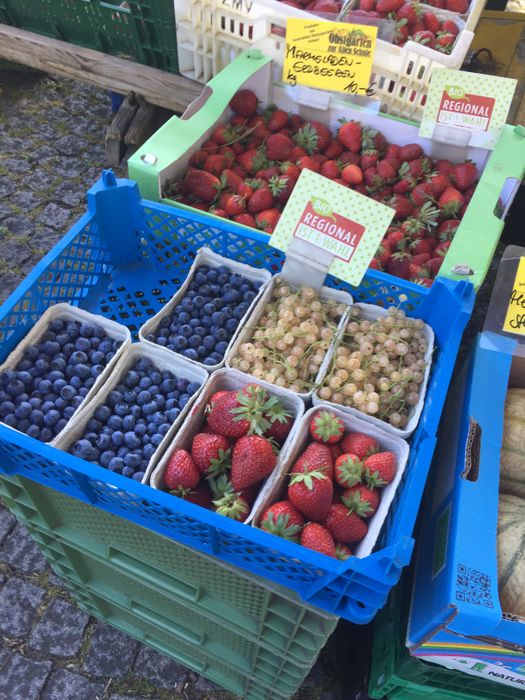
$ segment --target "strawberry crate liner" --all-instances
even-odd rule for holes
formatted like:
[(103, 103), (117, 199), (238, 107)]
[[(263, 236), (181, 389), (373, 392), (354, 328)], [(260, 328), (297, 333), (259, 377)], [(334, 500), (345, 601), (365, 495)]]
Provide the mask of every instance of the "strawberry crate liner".
[[(131, 334), (127, 327), (100, 315), (96, 315), (67, 303), (57, 303), (48, 308), (23, 339), (8, 356), (5, 361), (0, 367), (0, 373), (15, 368), (22, 358), (26, 348), (37, 343), (46, 331), (52, 321), (56, 319), (83, 322), (99, 325), (114, 339), (121, 340), (122, 344), (111, 360), (105, 367), (102, 373), (97, 377), (95, 382), (64, 428), (47, 444), (56, 445), (62, 436), (69, 432), (73, 420), (95, 395), (110, 376), (124, 350), (131, 342)], [(11, 428), (19, 432), (17, 428)]]
[[(417, 405), (413, 407), (409, 413), (409, 419), (406, 427), (402, 429), (391, 425), (385, 421), (379, 419), (372, 415), (366, 414), (353, 407), (345, 406), (321, 399), (315, 390), (312, 399), (313, 406), (324, 404), (328, 405), (332, 408), (337, 408), (345, 413), (349, 413), (366, 421), (383, 430), (402, 438), (408, 438), (415, 430), (424, 407), (425, 398), (432, 362), (435, 344), (434, 332), (430, 326), (425, 323), (424, 330), (428, 346), (424, 358), (427, 364), (425, 369), (423, 381), (420, 390), (420, 397)], [(384, 308), (371, 304), (359, 303), (354, 306), (361, 310), (361, 318), (372, 321), (388, 314)], [(330, 348), (326, 371), (331, 363), (337, 343)], [(344, 333), (341, 333), (338, 340), (342, 340)]]
[[(201, 383), (201, 388), (192, 396), (168, 431), (150, 459), (141, 483), (146, 484), (156, 461), (170, 443), (207, 379), (209, 375), (204, 370), (188, 360), (159, 346), (149, 345), (140, 342), (128, 345), (111, 372), (111, 376), (93, 399), (81, 410), (73, 421), (68, 426), (68, 430), (62, 432), (60, 439), (54, 443), (57, 448), (67, 452), (74, 442), (86, 432), (86, 425), (97, 407), (104, 404), (107, 397), (125, 374), (141, 356), (151, 360), (157, 369), (172, 371), (177, 377)], [(93, 462), (105, 472), (107, 469)]]
[[(226, 356), (226, 367), (233, 369), (231, 362), (233, 358), (237, 356), (240, 345), (250, 340), (252, 333), (263, 313), (267, 302), (271, 297), (276, 281), (286, 279), (281, 275), (275, 275), (266, 287), (257, 304), (249, 317), (237, 335), (235, 341)], [(318, 373), (314, 380), (315, 385), (320, 384), (328, 368), (328, 358), (331, 348), (342, 333), (346, 325), (353, 300), (349, 293), (323, 286), (320, 291), (320, 300), (332, 300), (346, 304), (347, 308), (339, 321), (331, 344), (327, 350), (325, 356)], [(295, 394), (306, 402), (312, 398), (314, 390)], [(297, 285), (289, 285), (293, 288)]]
[(322, 402), (306, 411), (295, 429), (294, 438), (287, 448), (285, 453), (279, 463), (277, 472), (272, 480), (271, 488), (267, 489), (264, 500), (260, 505), (253, 519), (253, 525), (259, 527), (259, 520), (265, 509), (279, 500), (286, 499), (286, 480), (295, 462), (306, 447), (312, 440), (309, 430), (311, 419), (321, 410), (327, 410), (338, 416), (344, 424), (345, 430), (353, 432), (362, 432), (372, 436), (378, 440), (382, 451), (391, 451), (396, 455), (397, 467), (394, 479), (382, 490), (380, 503), (377, 511), (369, 521), (369, 527), (366, 537), (355, 547), (349, 547), (358, 558), (366, 557), (372, 552), (380, 533), (402, 478), (408, 459), (410, 449), (408, 443), (403, 439), (390, 433), (378, 426), (374, 426), (358, 417), (342, 411), (339, 406)]
[(252, 281), (257, 281), (261, 283), (257, 294), (246, 313), (239, 321), (237, 328), (229, 342), (228, 347), (221, 362), (214, 365), (206, 365), (200, 362), (192, 360), (175, 351), (169, 350), (209, 372), (216, 370), (224, 365), (224, 359), (232, 346), (243, 324), (249, 316), (261, 295), (266, 285), (271, 278), (271, 273), (265, 269), (257, 268), (236, 261), (218, 254), (206, 247), (202, 247), (198, 252), (183, 284), (169, 302), (155, 315), (148, 320), (139, 330), (139, 338), (143, 343), (157, 347), (163, 347), (152, 341), (145, 339), (148, 334), (156, 331), (160, 322), (165, 316), (170, 315), (184, 297), (189, 286), (198, 268), (203, 265), (208, 265), (212, 267), (227, 266), (232, 272), (236, 272)]
[(284, 407), (295, 416), (293, 425), (280, 451), (276, 466), (271, 474), (266, 478), (246, 520), (244, 524), (249, 524), (260, 510), (261, 504), (266, 499), (266, 494), (272, 487), (274, 476), (278, 471), (284, 455), (289, 448), (293, 441), (297, 426), (304, 412), (304, 403), (298, 395), (293, 392), (252, 377), (233, 368), (224, 368), (213, 373), (209, 378), (190, 412), (185, 419), (173, 440), (151, 474), (150, 485), (155, 489), (165, 491), (165, 487), (163, 483), (163, 475), (171, 454), (177, 449), (184, 449), (191, 452), (192, 437), (203, 427), (205, 409), (210, 397), (218, 390), (235, 390), (240, 389), (248, 384), (256, 384), (267, 390), (268, 394), (276, 396), (282, 399)]

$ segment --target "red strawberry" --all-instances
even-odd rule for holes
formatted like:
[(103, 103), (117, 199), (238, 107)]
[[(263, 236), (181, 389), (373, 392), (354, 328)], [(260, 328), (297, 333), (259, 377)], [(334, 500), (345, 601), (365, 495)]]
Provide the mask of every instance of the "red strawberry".
[(333, 139), (324, 151), (325, 156), (330, 159), (334, 159), (341, 155), (343, 151), (343, 147), (340, 142), (335, 139)]
[(378, 162), (377, 167), (377, 173), (384, 181), (389, 182), (393, 181), (397, 177), (397, 172), (394, 168), (391, 162), (387, 160), (383, 160)]
[(466, 161), (463, 163), (458, 164), (453, 167), (450, 177), (451, 182), (459, 191), (463, 193), (475, 184), (478, 179), (478, 172), (475, 164), (470, 161)]
[(233, 448), (232, 455), (231, 479), (233, 487), (237, 490), (242, 490), (265, 479), (273, 470), (276, 464), (276, 457), (271, 444), (267, 439), (256, 435), (248, 435), (238, 439)]
[(335, 550), (335, 555), (338, 560), (345, 561), (353, 555), (350, 549), (345, 545), (341, 543), (337, 543)]
[(365, 536), (368, 530), (368, 526), (357, 514), (350, 512), (348, 508), (342, 503), (333, 503), (330, 508), (324, 524), (327, 529), (335, 540), (344, 544), (349, 544), (361, 541)]
[(357, 185), (363, 182), (363, 173), (360, 167), (356, 165), (352, 164), (348, 164), (342, 168), (341, 173), (341, 177), (344, 181), (346, 183), (353, 185)]
[(439, 198), (438, 205), (444, 215), (451, 217), (456, 217), (464, 202), (464, 197), (458, 190), (453, 187), (448, 187)]
[(199, 483), (201, 478), (201, 474), (191, 454), (187, 451), (183, 449), (179, 449), (172, 454), (169, 460), (163, 476), (164, 483), (168, 490), (173, 491), (180, 489), (194, 489)]
[(404, 219), (408, 217), (412, 214), (414, 210), (414, 206), (412, 202), (406, 197), (402, 195), (395, 194), (387, 205), (395, 209), (396, 213), (396, 218)]
[(380, 13), (388, 14), (392, 12), (395, 12), (401, 8), (404, 3), (404, 0), (378, 0), (376, 6), (375, 10)]
[(469, 5), (468, 0), (446, 0), (445, 7), (447, 10), (461, 14), (463, 14), (467, 12)]
[(355, 153), (360, 153), (362, 142), (362, 128), (360, 122), (351, 121), (343, 123), (338, 132), (337, 137), (343, 146), (348, 150)]
[(442, 22), (441, 29), (444, 32), (449, 33), (456, 37), (459, 32), (459, 29), (456, 23), (451, 20), (446, 20)]
[(395, 476), (397, 464), (395, 455), (390, 450), (373, 454), (366, 458), (364, 462), (365, 474), (365, 479), (368, 485), (372, 488), (382, 487), (391, 482)]
[(241, 215), (235, 216), (233, 220), (238, 223), (247, 226), (254, 228), (256, 227), (255, 219), (251, 214), (247, 213), (242, 213)]
[[(264, 437), (275, 440), (280, 445), (282, 445), (290, 432), (294, 421), (294, 417), (290, 415), (284, 415), (282, 419), (276, 419), (272, 422), (270, 427), (264, 432)], [(267, 414), (266, 418), (270, 421), (270, 417)]]
[(429, 260), (426, 264), (426, 269), (428, 270), (430, 277), (435, 277), (438, 273), (444, 259), (444, 258), (440, 256), (438, 257), (434, 257)]
[(340, 443), (333, 443), (328, 445), (329, 448), (334, 462), (334, 464), (337, 459), (342, 453), (341, 446), (340, 448)]
[(442, 240), (452, 240), (455, 233), (460, 224), (460, 219), (450, 219), (440, 224), (437, 230), (437, 236)]
[(363, 485), (356, 485), (345, 490), (342, 496), (342, 503), (347, 506), (350, 511), (364, 518), (369, 518), (373, 516), (377, 510), (380, 500), (380, 496), (378, 491), (368, 488)]
[(389, 244), (387, 240), (383, 240), (383, 241), (378, 248), (376, 252), (376, 256), (383, 267), (387, 263), (391, 256), (392, 252)]
[(244, 89), (237, 92), (231, 100), (229, 104), (230, 107), (235, 114), (247, 118), (253, 116), (257, 110), (258, 101), (257, 97), (253, 91)]
[(400, 244), (404, 241), (405, 237), (405, 233), (401, 230), (394, 230), (387, 234), (385, 241), (388, 245), (392, 251), (397, 250), (401, 248)]
[(296, 133), (304, 124), (304, 119), (300, 115), (296, 114), (292, 114), (289, 118), (288, 126), (292, 133)]
[(370, 455), (379, 451), (380, 446), (376, 438), (361, 432), (350, 432), (344, 436), (341, 442), (341, 447), (345, 453), (354, 453), (359, 459), (363, 460)]
[(396, 22), (393, 43), (397, 45), (403, 45), (407, 41), (410, 34), (410, 29), (406, 19), (401, 19)]
[(248, 174), (253, 174), (264, 166), (266, 162), (264, 157), (260, 152), (255, 149), (250, 149), (242, 153), (237, 156), (237, 162)]
[(436, 34), (437, 34), (440, 29), (440, 22), (437, 16), (431, 12), (423, 12), (422, 19), (424, 25), (426, 29)]
[(186, 173), (183, 182), (186, 192), (196, 198), (204, 202), (211, 203), (218, 195), (220, 187), (220, 180), (214, 175), (206, 171), (190, 168)]
[(401, 146), (394, 144), (389, 144), (386, 149), (385, 153), (384, 158), (390, 160), (400, 161), (402, 160), (400, 156), (401, 150)]
[(405, 145), (400, 148), (399, 155), (399, 159), (403, 162), (407, 161), (409, 162), (416, 159), (421, 157), (423, 154), (423, 149), (419, 144), (411, 143)]
[(315, 172), (320, 172), (320, 164), (310, 156), (306, 155), (301, 157), (297, 161), (297, 165), (301, 171), (305, 169), (311, 170)]
[(268, 233), (274, 232), (273, 231), (278, 222), (281, 215), (281, 211), (276, 208), (269, 208), (257, 213), (255, 219), (257, 228), (258, 228)]
[(450, 161), (446, 160), (439, 160), (434, 163), (435, 170), (439, 173), (443, 175), (447, 178), (450, 178), (454, 165)]
[(221, 185), (223, 188), (227, 188), (239, 194), (238, 188), (243, 184), (243, 179), (236, 173), (232, 169), (225, 168), (221, 176)]
[(198, 168), (202, 168), (206, 159), (210, 153), (201, 149), (192, 154), (189, 161), (189, 165)]
[(182, 499), (204, 508), (209, 509), (212, 507), (212, 496), (209, 490), (203, 484), (194, 490), (190, 490), (180, 489), (176, 495)]
[(279, 131), (284, 128), (288, 125), (288, 115), (283, 109), (275, 108), (271, 113), (269, 117), (267, 122), (267, 126), (270, 131), (275, 132)]
[(333, 495), (333, 485), (331, 479), (326, 476), (322, 471), (317, 470), (309, 472), (295, 472), (291, 474), (288, 490), (288, 497), (292, 503), (307, 519), (315, 521), (321, 521), (325, 519), (330, 509)]
[(279, 133), (275, 133), (270, 135), (266, 141), (266, 146), (268, 158), (279, 161), (287, 161), (291, 155), (291, 150), (294, 145), (293, 141), (289, 137)]
[(376, 0), (359, 0), (359, 9), (363, 10), (367, 12), (371, 12), (375, 10)]
[(333, 456), (329, 445), (324, 443), (314, 442), (309, 444), (299, 458), (295, 462), (292, 468), (292, 473), (303, 472), (319, 471), (323, 473), (331, 479), (333, 479)]
[(245, 199), (236, 194), (234, 195), (228, 195), (228, 196), (224, 204), (224, 210), (228, 216), (237, 216), (244, 212), (246, 205)]
[(421, 15), (421, 11), (419, 7), (416, 3), (410, 2), (405, 2), (401, 7), (395, 14), (395, 18), (398, 20), (406, 19), (408, 25), (413, 25), (418, 22)]
[(334, 443), (339, 442), (344, 433), (344, 426), (341, 419), (334, 414), (326, 410), (322, 410), (315, 414), (315, 416), (311, 419), (309, 427), (310, 434), (315, 441), (326, 443)]
[(449, 179), (444, 175), (438, 172), (431, 175), (429, 179), (429, 182), (431, 185), (434, 198), (438, 198), (450, 184)]
[(378, 175), (377, 170), (374, 166), (364, 171), (363, 176), (364, 182), (367, 187), (374, 189), (382, 186), (383, 182), (382, 178)]
[(299, 538), (299, 534), (304, 524), (304, 518), (289, 500), (282, 500), (275, 503), (267, 508), (261, 516), (260, 524), (260, 528), (265, 531), (291, 541), (297, 542)]
[(308, 11), (313, 13), (326, 14), (337, 14), (341, 8), (341, 4), (336, 0), (315, 0), (308, 5)]
[(230, 468), (230, 457), (229, 442), (226, 437), (209, 433), (198, 433), (193, 438), (192, 442), (191, 453), (196, 465), (201, 472), (207, 475), (216, 475), (220, 473), (225, 473)]
[(242, 522), (248, 517), (251, 509), (250, 504), (243, 494), (235, 490), (231, 482), (224, 475), (216, 479), (210, 480), (210, 486), (214, 497), (212, 502), (216, 512), (221, 515)]
[(451, 50), (457, 36), (447, 32), (441, 32), (437, 35), (435, 44), (436, 48), (445, 53), (450, 53)]
[[(378, 162), (379, 156), (378, 152), (374, 150), (369, 151), (362, 151), (360, 163), (355, 164), (360, 165), (361, 169), (366, 170), (372, 167), (376, 167)], [(357, 154), (353, 154), (354, 156)]]
[(327, 529), (318, 523), (308, 523), (302, 530), (300, 538), (300, 544), (303, 546), (331, 557), (335, 557), (335, 544), (331, 534)]
[(427, 238), (420, 238), (413, 241), (409, 244), (410, 251), (413, 257), (413, 261), (417, 262), (421, 262), (423, 261), (414, 259), (421, 254), (428, 255), (432, 252), (432, 246)]
[(363, 474), (363, 461), (353, 453), (345, 452), (336, 460), (334, 473), (335, 481), (342, 487), (347, 488), (355, 485), (361, 483)]
[(320, 174), (332, 180), (339, 177), (339, 173), (340, 169), (339, 166), (335, 160), (328, 160), (321, 165)]
[(420, 206), (430, 199), (432, 199), (434, 195), (432, 186), (429, 182), (425, 183), (424, 182), (416, 185), (416, 187), (412, 191), (411, 197), (414, 203), (418, 206)]
[(251, 384), (238, 391), (229, 391), (218, 396), (210, 405), (208, 416), (208, 424), (215, 433), (227, 437), (237, 438), (253, 433), (261, 435), (270, 427), (270, 422), (263, 416), (271, 410), (275, 403), (275, 397), (269, 397), (266, 391), (261, 387), (255, 384)]
[(264, 210), (272, 208), (274, 203), (273, 196), (268, 186), (263, 186), (253, 192), (247, 203), (248, 213), (255, 214)]

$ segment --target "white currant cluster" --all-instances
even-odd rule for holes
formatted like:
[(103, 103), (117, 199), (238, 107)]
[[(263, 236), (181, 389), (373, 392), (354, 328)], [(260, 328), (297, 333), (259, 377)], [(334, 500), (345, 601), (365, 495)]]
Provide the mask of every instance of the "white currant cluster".
[(238, 355), (232, 361), (232, 365), (242, 371), (281, 387), (285, 387), (297, 392), (308, 392), (315, 387), (315, 380), (328, 349), (334, 337), (338, 322), (348, 307), (344, 303), (321, 299), (318, 291), (309, 286), (303, 285), (298, 290), (294, 290), (282, 280), (278, 280), (274, 286), (271, 299), (266, 305), (256, 327), (252, 327), (251, 340), (240, 345)]
[(423, 320), (407, 317), (404, 311), (395, 307), (388, 308), (388, 314), (375, 320), (364, 319), (359, 308), (354, 306), (341, 343), (337, 348), (329, 371), (317, 393), (321, 399), (352, 407), (385, 421), (398, 428), (403, 428), (407, 425), (410, 413), (418, 403), (427, 364), (425, 357), (428, 347)]

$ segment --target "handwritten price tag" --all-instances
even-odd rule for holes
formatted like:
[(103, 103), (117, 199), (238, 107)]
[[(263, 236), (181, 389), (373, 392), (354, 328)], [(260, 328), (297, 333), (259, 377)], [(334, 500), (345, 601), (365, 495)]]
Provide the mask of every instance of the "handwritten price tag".
[(369, 86), (378, 27), (334, 22), (319, 21), (292, 18), (287, 20), (285, 56), (283, 70), (283, 80), (293, 86), (298, 84), (314, 88), (356, 95), (368, 95), (373, 94)]
[(503, 327), (503, 330), (507, 332), (521, 335), (525, 335), (525, 257), (521, 257), (519, 262), (513, 287), (511, 294)]

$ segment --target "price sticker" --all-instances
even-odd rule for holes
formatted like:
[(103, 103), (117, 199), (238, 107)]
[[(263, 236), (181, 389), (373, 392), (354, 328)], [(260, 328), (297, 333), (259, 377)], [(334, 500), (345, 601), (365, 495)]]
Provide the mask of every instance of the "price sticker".
[(283, 70), (283, 80), (293, 86), (298, 85), (325, 90), (341, 92), (348, 95), (370, 96), (374, 93), (370, 85), (370, 78), (377, 35), (377, 27), (345, 23), (289, 18), (286, 27), (286, 41)]
[(501, 131), (505, 123), (517, 83), (515, 79), (444, 69), (438, 69), (433, 72), (419, 132), (420, 136), (451, 142), (453, 131), (464, 132), (469, 146), (491, 149), (495, 147)]
[(321, 259), (327, 262), (327, 272), (355, 286), (359, 285), (383, 237), (395, 214), (394, 209), (336, 183), (312, 171), (305, 169), (300, 176), (270, 240), (271, 245), (286, 252), (293, 242), (295, 249), (299, 241), (308, 244), (301, 252), (306, 265), (311, 259), (314, 264)]
[(511, 294), (509, 299), (508, 306), (503, 327), (504, 331), (525, 336), (525, 257), (521, 257), (518, 266)]

